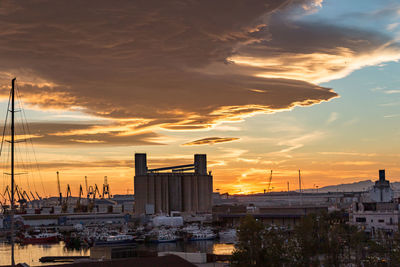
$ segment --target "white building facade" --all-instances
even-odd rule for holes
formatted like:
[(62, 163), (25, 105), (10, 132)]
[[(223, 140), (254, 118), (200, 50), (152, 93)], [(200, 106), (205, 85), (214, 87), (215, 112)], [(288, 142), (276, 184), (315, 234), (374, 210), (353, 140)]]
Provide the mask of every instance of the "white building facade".
[(364, 230), (373, 234), (377, 231), (392, 232), (398, 231), (400, 211), (399, 209), (400, 205), (393, 198), (394, 194), (389, 181), (385, 179), (385, 170), (379, 170), (379, 180), (375, 182), (375, 185), (369, 190), (363, 202), (354, 202), (352, 208), (350, 215), (350, 222), (355, 225), (357, 225)]

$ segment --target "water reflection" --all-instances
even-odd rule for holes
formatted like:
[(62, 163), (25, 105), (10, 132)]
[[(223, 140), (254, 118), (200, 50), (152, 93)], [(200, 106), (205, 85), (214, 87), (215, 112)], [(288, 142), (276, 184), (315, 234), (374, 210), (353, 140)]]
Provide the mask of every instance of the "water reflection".
[[(50, 265), (55, 263), (49, 263), (45, 264), (39, 262), (39, 259), (44, 256), (90, 256), (90, 252), (88, 249), (84, 250), (72, 250), (66, 248), (63, 242), (56, 244), (30, 245), (16, 245), (15, 250), (15, 258), (17, 263), (26, 263), (33, 266), (44, 265)], [(196, 252), (222, 254), (231, 254), (234, 245), (230, 244), (220, 244), (213, 241), (193, 241), (191, 242), (162, 243), (156, 244), (138, 244), (138, 249), (143, 250), (148, 250), (162, 252), (170, 251), (187, 252)], [(10, 264), (11, 260), (10, 261), (11, 245), (4, 243), (0, 243), (0, 264), (5, 265)]]
[[(39, 262), (39, 259), (44, 256), (89, 256), (90, 254), (89, 250), (67, 250), (65, 247), (63, 242), (57, 244), (27, 245), (15, 245), (15, 259), (16, 263), (25, 263), (36, 266), (39, 265), (49, 265), (54, 263), (43, 264)], [(11, 264), (10, 254), (11, 252), (11, 246), (6, 243), (0, 243), (0, 264), (4, 265)]]
[(228, 255), (232, 254), (234, 247), (234, 245), (232, 244), (221, 244), (215, 243), (213, 249), (213, 253), (219, 255)]
[(143, 250), (147, 250), (163, 252), (168, 251), (189, 252), (193, 252), (212, 253), (215, 242), (211, 240), (204, 240), (206, 241), (201, 241), (183, 242), (183, 241), (171, 243), (160, 243), (140, 244), (138, 245), (138, 249)]

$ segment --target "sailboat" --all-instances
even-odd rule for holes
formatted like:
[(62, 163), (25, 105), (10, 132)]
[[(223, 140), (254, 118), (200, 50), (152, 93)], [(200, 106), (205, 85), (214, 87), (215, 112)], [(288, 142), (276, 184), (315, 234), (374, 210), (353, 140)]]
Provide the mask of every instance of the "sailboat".
[(14, 255), (15, 253), (14, 249), (15, 243), (15, 228), (14, 221), (15, 207), (14, 203), (15, 177), (15, 168), (14, 163), (15, 165), (14, 159), (15, 155), (15, 84), (16, 78), (12, 79), (12, 83), (10, 95), (11, 99), (11, 110), (7, 110), (11, 113), (11, 142), (10, 140), (11, 148), (11, 184), (10, 205), (11, 211), (10, 209), (11, 224), (10, 231), (11, 239), (10, 237), (11, 245), (11, 265), (15, 267), (15, 259)]
[[(7, 109), (7, 113), (6, 120), (3, 132), (3, 137), (1, 142), (0, 155), (1, 155), (3, 148), (3, 142), (6, 141), (10, 144), (10, 173), (4, 173), (11, 176), (10, 186), (7, 186), (8, 192), (8, 198), (10, 202), (9, 217), (10, 215), (10, 233), (11, 255), (11, 266), (15, 266), (15, 238), (16, 234), (15, 219), (15, 215), (17, 211), (16, 207), (15, 194), (18, 198), (18, 202), (20, 207), (26, 206), (27, 198), (30, 202), (30, 197), (26, 191), (21, 189), (21, 187), (16, 185), (15, 180), (15, 175), (26, 174), (24, 173), (15, 173), (15, 151), (16, 153), (15, 145), (16, 143), (26, 141), (24, 140), (17, 140), (15, 120), (15, 113), (22, 110), (16, 110), (16, 96), (18, 96), (16, 89), (16, 78), (13, 78), (11, 82), (11, 87), (9, 101)], [(41, 234), (30, 235), (24, 234), (20, 240), (23, 243), (46, 243), (51, 241), (55, 241), (59, 239), (58, 233), (39, 233)], [(11, 116), (10, 129), (10, 140), (5, 140), (6, 132), (6, 128), (8, 117), (9, 111)], [(32, 198), (36, 199), (31, 190), (30, 191)], [(23, 124), (23, 131), (29, 136), (29, 132), (26, 133)], [(37, 192), (36, 192), (37, 198), (42, 199)]]
[[(15, 113), (20, 110), (15, 109), (16, 90), (15, 86), (16, 82), (16, 78), (12, 78), (11, 85), (10, 96), (8, 106), (6, 111), (11, 113), (10, 132), (10, 140), (6, 140), (10, 145), (10, 173), (4, 173), (11, 176), (10, 186), (8, 187), (9, 193), (10, 208), (9, 212), (10, 220), (10, 232), (11, 254), (11, 266), (15, 266), (15, 256), (14, 258), (15, 250), (15, 218), (16, 210), (15, 199), (15, 195), (17, 195), (19, 204), (22, 205), (21, 198), (24, 199), (24, 194), (26, 197), (27, 193), (24, 191), (17, 191), (19, 190), (15, 182), (15, 176), (17, 175), (15, 172), (15, 144), (20, 141), (16, 141), (15, 120)], [(3, 147), (3, 141), (5, 141), (6, 126), (8, 117), (8, 112), (6, 118), (6, 123), (4, 127), (3, 136), (0, 153), (1, 154)]]

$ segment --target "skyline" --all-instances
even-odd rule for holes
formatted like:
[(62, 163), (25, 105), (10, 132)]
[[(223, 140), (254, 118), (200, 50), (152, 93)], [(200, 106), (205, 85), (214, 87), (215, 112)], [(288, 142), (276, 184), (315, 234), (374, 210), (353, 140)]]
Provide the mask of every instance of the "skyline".
[[(211, 1), (175, 2), (152, 1), (136, 4), (122, 0), (117, 8), (104, 1), (97, 1), (77, 10), (71, 1), (41, 1), (34, 5), (5, 1), (0, 4), (1, 37), (0, 42), (0, 91), (2, 98), (0, 105), (0, 119), (4, 120), (11, 79), (16, 75), (42, 176), (31, 181), (41, 195), (57, 195), (56, 171), (60, 171), (63, 193), (68, 182), (74, 196), (87, 175), (90, 184), (100, 184), (107, 175), (112, 194), (124, 193), (133, 188), (134, 152), (147, 152), (150, 167), (190, 163), (196, 153), (207, 154), (209, 167), (214, 177), (214, 189), (231, 193), (263, 192), (267, 187), (269, 171), (273, 170), (272, 188), (276, 191), (285, 191), (289, 180), (291, 189), (298, 189), (297, 172), (301, 168), (304, 188), (376, 179), (377, 169), (386, 169), (389, 181), (400, 181), (399, 154), (400, 82), (398, 77), (400, 53), (400, 5), (393, 1), (355, 1), (350, 4), (345, 1), (253, 1), (252, 5), (238, 1)], [(21, 176), (19, 183), (25, 188), (30, 184)], [(3, 174), (2, 193), (7, 177)]]

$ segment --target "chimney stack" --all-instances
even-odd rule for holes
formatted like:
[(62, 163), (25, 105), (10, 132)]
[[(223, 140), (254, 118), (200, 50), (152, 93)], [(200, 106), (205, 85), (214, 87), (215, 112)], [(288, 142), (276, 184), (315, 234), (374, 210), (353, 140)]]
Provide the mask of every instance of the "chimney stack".
[(379, 181), (383, 181), (381, 182), (385, 181), (385, 170), (383, 169), (384, 170), (379, 170)]

